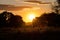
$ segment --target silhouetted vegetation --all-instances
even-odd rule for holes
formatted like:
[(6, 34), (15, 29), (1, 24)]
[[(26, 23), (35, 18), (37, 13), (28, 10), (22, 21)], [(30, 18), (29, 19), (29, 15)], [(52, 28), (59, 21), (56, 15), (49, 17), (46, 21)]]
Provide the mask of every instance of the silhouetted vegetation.
[(57, 0), (58, 5), (60, 6), (60, 0)]
[(37, 27), (43, 25), (41, 26), (45, 26), (52, 27), (50, 26), (55, 27), (60, 27), (60, 14), (59, 14), (52, 12), (53, 13), (44, 14), (34, 20), (33, 21), (33, 25), (34, 23), (36, 27), (37, 24)]
[(56, 4), (55, 2), (54, 7), (52, 4), (52, 9), (53, 9), (55, 13), (59, 13), (60, 11), (60, 0), (56, 0)]
[(11, 20), (11, 25), (15, 27), (21, 27), (26, 24), (24, 23), (21, 16), (15, 15)]
[(15, 15), (14, 15), (10, 12), (5, 11), (1, 13), (0, 16), (0, 27), (14, 27), (12, 26), (17, 27), (21, 27), (23, 24), (24, 23), (21, 16)]

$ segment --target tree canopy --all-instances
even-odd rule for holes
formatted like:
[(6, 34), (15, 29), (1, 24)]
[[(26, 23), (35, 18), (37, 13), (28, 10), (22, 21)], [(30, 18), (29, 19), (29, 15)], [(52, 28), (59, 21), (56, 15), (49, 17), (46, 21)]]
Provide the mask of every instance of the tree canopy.
[[(50, 27), (52, 26), (55, 27), (60, 27), (60, 14), (55, 14), (57, 13), (51, 12), (53, 13), (43, 14), (39, 17), (34, 19), (33, 22), (33, 24), (39, 26), (42, 25)], [(34, 23), (35, 23), (36, 24), (34, 24)]]
[(0, 27), (11, 27), (15, 26), (15, 27), (19, 26), (19, 27), (24, 23), (21, 16), (17, 15), (14, 15), (14, 14), (10, 12), (5, 11), (1, 13), (0, 14)]

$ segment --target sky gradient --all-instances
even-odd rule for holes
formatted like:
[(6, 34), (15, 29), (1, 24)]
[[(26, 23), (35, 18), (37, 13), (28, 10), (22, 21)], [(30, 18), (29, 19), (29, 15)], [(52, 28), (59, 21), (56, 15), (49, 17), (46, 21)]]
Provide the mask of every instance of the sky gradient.
[[(16, 10), (14, 11), (10, 11), (16, 15), (18, 15), (22, 16), (24, 21), (26, 22), (30, 22), (27, 16), (29, 15), (27, 14), (34, 14), (36, 18), (37, 17), (38, 17), (44, 13), (52, 12), (51, 11), (51, 5), (49, 4), (41, 4), (37, 3), (25, 2), (28, 1), (33, 1), (46, 2), (44, 3), (50, 2), (54, 2), (56, 0), (0, 0), (0, 9), (1, 8), (6, 9), (8, 12), (8, 8), (10, 10), (14, 10), (16, 7)], [(28, 5), (28, 6), (32, 6), (32, 8), (23, 8)], [(21, 7), (20, 6), (24, 6), (21, 10)], [(8, 4), (8, 6), (4, 6), (4, 5)], [(1, 4), (4, 4), (3, 7)], [(11, 5), (15, 5), (16, 6), (11, 6)], [(0, 10), (1, 12), (1, 9)], [(20, 10), (17, 10), (18, 9)]]
[(9, 4), (13, 5), (11, 4), (16, 5), (14, 4), (19, 5), (21, 4), (21, 1), (23, 3), (25, 1), (37, 1), (48, 2), (53, 2), (57, 0), (0, 0), (0, 4)]

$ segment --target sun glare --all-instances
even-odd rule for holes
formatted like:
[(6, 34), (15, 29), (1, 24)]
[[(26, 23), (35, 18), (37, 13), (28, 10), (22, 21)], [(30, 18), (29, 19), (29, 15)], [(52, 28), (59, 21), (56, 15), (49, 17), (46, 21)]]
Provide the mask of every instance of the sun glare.
[(35, 17), (35, 15), (33, 14), (29, 14), (28, 17), (28, 18), (31, 22)]

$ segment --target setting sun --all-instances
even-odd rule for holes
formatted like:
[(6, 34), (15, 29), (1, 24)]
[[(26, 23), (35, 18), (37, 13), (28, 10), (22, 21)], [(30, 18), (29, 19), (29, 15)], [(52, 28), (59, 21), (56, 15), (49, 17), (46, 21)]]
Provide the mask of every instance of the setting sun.
[(27, 22), (32, 22), (32, 20), (36, 17), (35, 14), (30, 14), (32, 13), (28, 14), (26, 18), (27, 18)]
[(30, 14), (28, 17), (31, 21), (35, 18), (35, 15), (34, 14)]

